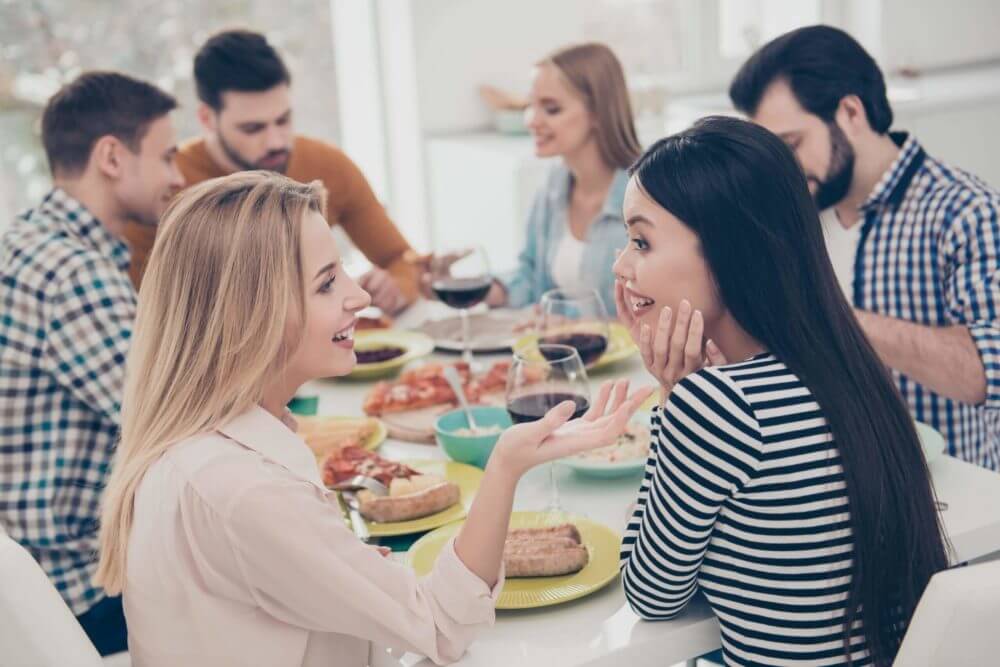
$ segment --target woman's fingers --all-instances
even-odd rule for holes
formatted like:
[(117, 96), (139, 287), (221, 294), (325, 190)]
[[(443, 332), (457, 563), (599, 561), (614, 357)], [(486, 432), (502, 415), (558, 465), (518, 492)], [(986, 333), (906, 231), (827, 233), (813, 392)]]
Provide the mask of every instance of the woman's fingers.
[(601, 417), (605, 414), (609, 399), (616, 384), (612, 381), (606, 381), (601, 384), (596, 397), (592, 402), (582, 419), (589, 421), (593, 421)]
[(723, 366), (728, 364), (728, 361), (722, 352), (713, 340), (709, 339), (706, 343), (705, 348), (708, 361), (711, 366)]
[(671, 383), (675, 383), (682, 376), (684, 360), (684, 351), (686, 345), (692, 310), (690, 302), (685, 299), (679, 305), (676, 322), (669, 346), (669, 355), (666, 365), (666, 377)]
[(573, 422), (555, 431), (546, 442), (543, 449), (547, 458), (552, 459), (570, 455), (610, 444), (624, 431), (630, 419), (656, 389), (655, 387), (645, 387), (638, 390), (620, 404), (616, 410), (593, 422)]
[(614, 383), (614, 391), (610, 403), (607, 407), (601, 414), (617, 411), (626, 401), (628, 397), (629, 385), (629, 380), (623, 379)]
[(686, 374), (699, 370), (702, 365), (704, 357), (702, 350), (702, 345), (704, 330), (704, 320), (701, 312), (696, 310), (692, 315), (686, 343), (684, 349), (684, 357), (683, 372)]
[(656, 331), (653, 343), (653, 367), (659, 378), (669, 358), (669, 348), (671, 333), (671, 322), (673, 314), (671, 308), (665, 306), (661, 311), (657, 321)]
[(564, 401), (551, 409), (539, 420), (523, 425), (519, 425), (526, 434), (529, 440), (537, 445), (550, 436), (570, 419), (576, 408), (576, 404), (572, 401)]
[(640, 353), (642, 357), (644, 365), (658, 378), (658, 369), (655, 368), (653, 362), (653, 349), (652, 340), (653, 336), (650, 327), (646, 324), (642, 324), (639, 343)]

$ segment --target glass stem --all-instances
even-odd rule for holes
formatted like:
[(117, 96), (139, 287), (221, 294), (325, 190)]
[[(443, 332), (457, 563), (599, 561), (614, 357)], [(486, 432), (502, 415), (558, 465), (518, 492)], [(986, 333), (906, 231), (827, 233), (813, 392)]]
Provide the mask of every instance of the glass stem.
[(471, 349), (471, 343), (470, 322), (468, 309), (462, 308), (460, 312), (462, 335), (462, 359), (471, 369), (473, 365), (473, 357)]
[(550, 496), (549, 509), (553, 511), (557, 511), (561, 509), (558, 485), (556, 478), (556, 464), (553, 462), (549, 464), (550, 492)]

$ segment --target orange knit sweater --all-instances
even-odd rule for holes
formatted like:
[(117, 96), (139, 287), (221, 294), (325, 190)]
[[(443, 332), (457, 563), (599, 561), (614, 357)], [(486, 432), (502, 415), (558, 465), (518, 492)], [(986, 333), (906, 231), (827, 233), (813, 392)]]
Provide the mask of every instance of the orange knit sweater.
[[(328, 193), (327, 218), (332, 226), (338, 223), (357, 247), (374, 265), (384, 268), (394, 276), (405, 294), (412, 299), (417, 293), (417, 270), (403, 259), (410, 246), (385, 212), (359, 168), (339, 149), (325, 142), (302, 136), (296, 136), (286, 175), (300, 182), (322, 181)], [(212, 160), (202, 138), (186, 141), (179, 149), (177, 163), (188, 185), (226, 175), (225, 171)], [(124, 230), (131, 249), (131, 277), (138, 290), (155, 238), (156, 228), (130, 223)]]

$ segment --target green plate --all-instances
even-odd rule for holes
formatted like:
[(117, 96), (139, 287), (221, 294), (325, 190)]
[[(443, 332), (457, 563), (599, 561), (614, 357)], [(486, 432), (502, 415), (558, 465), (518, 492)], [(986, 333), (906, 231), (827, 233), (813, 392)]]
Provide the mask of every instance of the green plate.
[[(610, 322), (609, 327), (609, 345), (604, 354), (596, 361), (587, 367), (588, 371), (601, 370), (631, 357), (638, 352), (638, 348), (625, 327), (616, 322)], [(537, 345), (540, 336), (536, 333), (523, 336), (515, 341), (513, 349)]]
[(410, 362), (430, 354), (434, 348), (434, 341), (427, 335), (419, 332), (389, 329), (391, 330), (368, 330), (355, 332), (355, 351), (385, 346), (399, 347), (407, 350), (404, 354), (393, 359), (369, 364), (357, 364), (347, 378), (358, 380), (376, 379), (393, 375)]
[[(595, 592), (614, 580), (618, 574), (620, 543), (621, 537), (608, 527), (582, 517), (564, 514), (555, 516), (544, 512), (516, 512), (511, 516), (510, 528), (528, 528), (568, 522), (576, 525), (589, 552), (590, 560), (586, 567), (574, 574), (556, 577), (507, 579), (497, 602), (496, 609), (524, 609), (548, 606), (567, 602)], [(419, 576), (430, 572), (441, 550), (450, 538), (456, 534), (464, 522), (458, 522), (438, 529), (424, 536), (412, 545), (408, 552), (408, 561)]]
[(386, 523), (366, 522), (371, 537), (385, 537), (424, 532), (464, 519), (481, 482), (483, 471), (476, 467), (456, 462), (431, 460), (402, 461), (402, 463), (422, 473), (436, 475), (456, 483), (460, 490), (460, 499), (457, 504), (438, 513), (410, 521)]

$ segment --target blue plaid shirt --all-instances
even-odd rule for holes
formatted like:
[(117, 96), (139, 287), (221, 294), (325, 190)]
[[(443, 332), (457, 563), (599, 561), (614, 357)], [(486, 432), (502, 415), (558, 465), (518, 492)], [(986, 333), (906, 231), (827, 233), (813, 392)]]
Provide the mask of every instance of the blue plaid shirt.
[(895, 132), (891, 135), (902, 151), (861, 208), (863, 219), (854, 266), (853, 305), (860, 309), (929, 326), (963, 325), (967, 327), (980, 355), (987, 379), (986, 403), (973, 405), (946, 398), (897, 371), (892, 373), (915, 418), (933, 426), (945, 436), (951, 454), (972, 463), (1000, 471), (1000, 285), (1000, 193), (976, 177), (929, 157), (914, 137)]
[(136, 294), (128, 277), (129, 249), (63, 190), (55, 189), (46, 196), (39, 207), (20, 216), (0, 239), (0, 522), (9, 535), (27, 548), (45, 570), (76, 616), (82, 614), (105, 596), (92, 582), (96, 566), (99, 500), (118, 440), (125, 358), (135, 314)]

